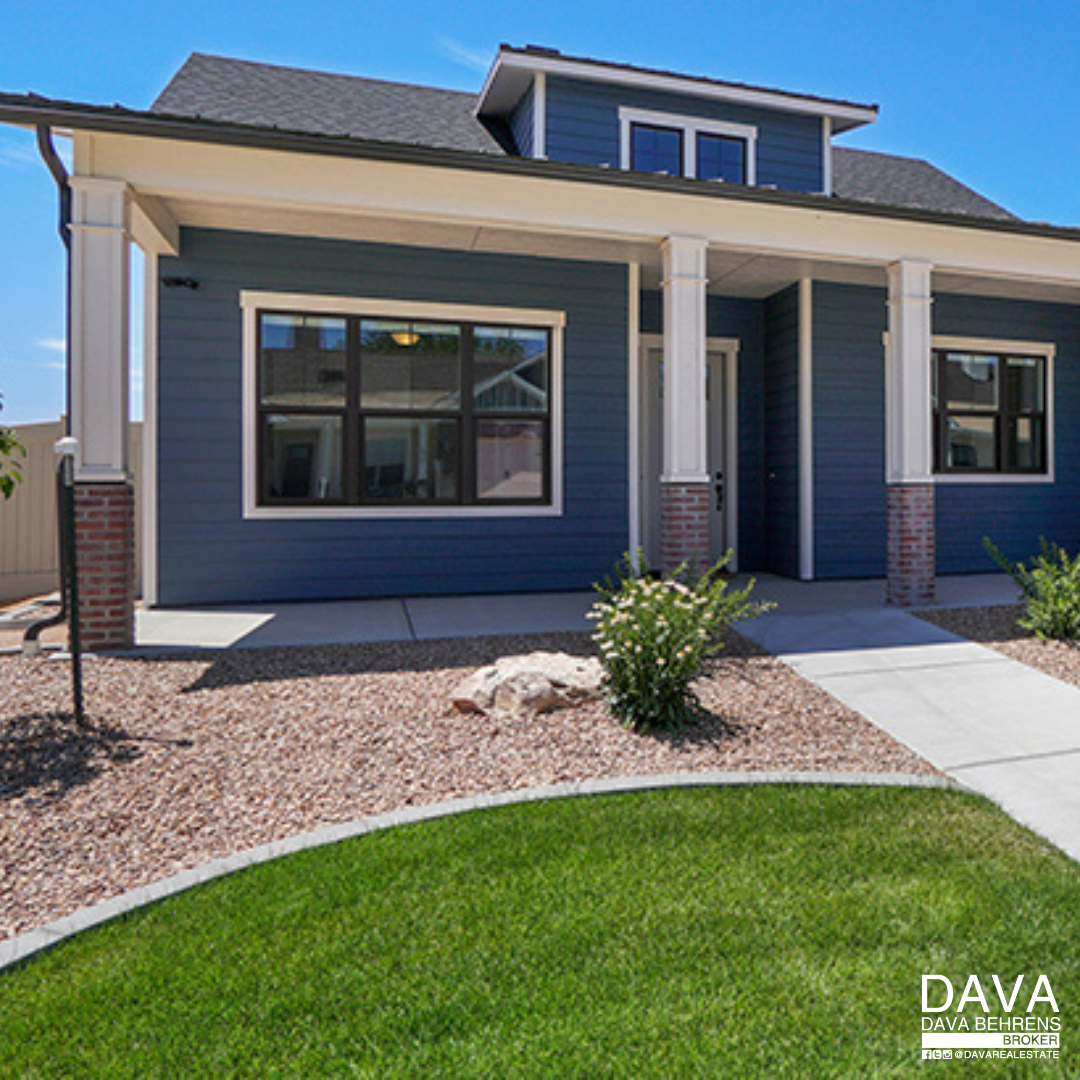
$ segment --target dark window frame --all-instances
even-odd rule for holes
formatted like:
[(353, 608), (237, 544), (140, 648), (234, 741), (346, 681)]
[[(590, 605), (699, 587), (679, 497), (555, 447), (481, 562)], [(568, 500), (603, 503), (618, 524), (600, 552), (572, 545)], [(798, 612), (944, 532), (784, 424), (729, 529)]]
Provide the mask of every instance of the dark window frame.
[[(668, 175), (683, 178), (686, 174), (686, 131), (683, 127), (640, 121), (630, 121), (629, 152), (631, 170), (649, 173), (653, 175)], [(673, 173), (663, 170), (642, 169), (637, 163), (635, 149), (635, 135), (640, 130), (656, 131), (674, 134), (678, 136), (679, 151), (678, 156), (678, 171)]]
[[(991, 351), (954, 347), (932, 349), (932, 373), (934, 397), (934, 469), (936, 474), (948, 476), (1021, 476), (1042, 477), (1050, 475), (1049, 449), (1050, 441), (1049, 425), (1051, 408), (1050, 357), (1045, 354), (1016, 350)], [(945, 401), (945, 370), (949, 356), (961, 355), (992, 359), (996, 362), (995, 375), (998, 381), (998, 400), (995, 408), (947, 408)], [(949, 418), (962, 419), (992, 419), (994, 435), (994, 463), (992, 467), (950, 465), (947, 458)], [(1019, 409), (1011, 399), (1005, 372), (1009, 359), (1033, 360), (1039, 364), (1043, 397), (1041, 409)], [(1037, 421), (1040, 434), (1038, 445), (1041, 465), (1037, 467), (1019, 467), (1006, 465), (1006, 437), (1011, 425), (1022, 419)]]
[(701, 142), (704, 138), (741, 144), (743, 152), (742, 165), (742, 177), (736, 181), (732, 181), (721, 178), (708, 178), (712, 180), (720, 180), (726, 183), (736, 183), (746, 186), (749, 173), (749, 164), (750, 144), (747, 138), (740, 136), (705, 130), (697, 130), (695, 134), (695, 170), (696, 178), (701, 179)]
[[(316, 508), (409, 509), (532, 507), (546, 509), (553, 507), (553, 395), (555, 388), (554, 326), (504, 322), (497, 318), (468, 321), (421, 315), (404, 318), (375, 313), (357, 314), (261, 306), (255, 310), (256, 507), (260, 509), (293, 507)], [(366, 320), (454, 326), (460, 334), (460, 400), (457, 410), (363, 408), (361, 394), (362, 348), (361, 325)], [(262, 390), (263, 316), (338, 318), (346, 322), (345, 373), (345, 403), (343, 407), (264, 405)], [(456, 462), (458, 495), (455, 499), (403, 499), (369, 498), (366, 491), (364, 422), (368, 419), (430, 419), (456, 422), (457, 448)], [(322, 415), (342, 417), (342, 499), (288, 498), (269, 494), (267, 419), (272, 415)], [(479, 411), (474, 408), (475, 329), (527, 330), (543, 334), (547, 343), (547, 406), (545, 411), (504, 409)], [(525, 499), (478, 497), (476, 489), (477, 465), (477, 421), (538, 421), (543, 428), (542, 490), (539, 497)]]

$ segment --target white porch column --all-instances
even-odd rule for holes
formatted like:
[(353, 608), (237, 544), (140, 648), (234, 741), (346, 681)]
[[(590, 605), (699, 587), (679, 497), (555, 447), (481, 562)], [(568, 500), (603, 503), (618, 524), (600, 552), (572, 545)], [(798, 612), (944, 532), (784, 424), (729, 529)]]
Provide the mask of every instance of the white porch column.
[(663, 385), (663, 468), (661, 479), (661, 560), (666, 571), (688, 561), (705, 566), (709, 555), (710, 482), (707, 451), (706, 348), (706, 265), (707, 241), (694, 237), (670, 236), (663, 241), (664, 366)]
[(73, 197), (71, 230), (70, 321), (71, 429), (78, 442), (75, 501), (76, 509), (77, 565), (80, 598), (79, 615), (82, 647), (89, 651), (129, 648), (133, 644), (135, 545), (134, 496), (129, 467), (129, 326), (131, 197), (126, 183), (76, 176), (70, 180)]
[(81, 482), (125, 482), (129, 476), (128, 448), (129, 398), (130, 195), (124, 182), (75, 176), (71, 180), (73, 203), (71, 230), (71, 426), (79, 445), (76, 467), (76, 479)]
[(886, 352), (886, 465), (888, 497), (888, 601), (908, 605), (932, 602), (935, 594), (936, 556), (935, 517), (935, 490), (933, 480), (931, 329), (931, 265), (925, 261), (903, 260), (889, 266), (888, 341)]

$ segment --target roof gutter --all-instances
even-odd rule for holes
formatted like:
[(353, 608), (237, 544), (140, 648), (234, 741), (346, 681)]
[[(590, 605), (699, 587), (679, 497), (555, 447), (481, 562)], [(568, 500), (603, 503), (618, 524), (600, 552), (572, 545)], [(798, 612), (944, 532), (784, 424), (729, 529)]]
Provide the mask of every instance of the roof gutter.
[(136, 111), (116, 106), (109, 108), (0, 93), (0, 121), (25, 126), (43, 125), (148, 138), (172, 139), (222, 145), (438, 167), (660, 191), (700, 197), (764, 203), (813, 210), (1080, 242), (1080, 229), (1017, 221), (968, 217), (964, 215), (864, 203), (830, 196), (714, 183), (614, 169), (407, 144), (371, 141), (343, 135), (326, 135)]

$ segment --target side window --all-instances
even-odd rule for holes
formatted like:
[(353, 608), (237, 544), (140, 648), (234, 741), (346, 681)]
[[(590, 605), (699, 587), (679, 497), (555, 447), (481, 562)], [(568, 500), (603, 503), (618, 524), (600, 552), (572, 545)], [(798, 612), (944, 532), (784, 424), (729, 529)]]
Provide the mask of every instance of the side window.
[(935, 465), (938, 473), (1005, 474), (1045, 474), (1048, 470), (1048, 357), (936, 349), (934, 355)]

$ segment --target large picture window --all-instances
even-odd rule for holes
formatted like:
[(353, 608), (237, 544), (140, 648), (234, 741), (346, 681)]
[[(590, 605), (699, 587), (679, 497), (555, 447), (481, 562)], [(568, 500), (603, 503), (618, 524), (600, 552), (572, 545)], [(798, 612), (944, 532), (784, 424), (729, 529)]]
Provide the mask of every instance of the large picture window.
[(548, 506), (552, 504), (552, 328), (492, 324), (257, 310), (255, 359), (258, 474), (257, 506), (363, 507)]
[(936, 471), (945, 474), (1046, 474), (1048, 470), (1048, 361), (1046, 355), (1022, 355), (1009, 352), (981, 352), (938, 348), (933, 354), (934, 372), (935, 446)]

